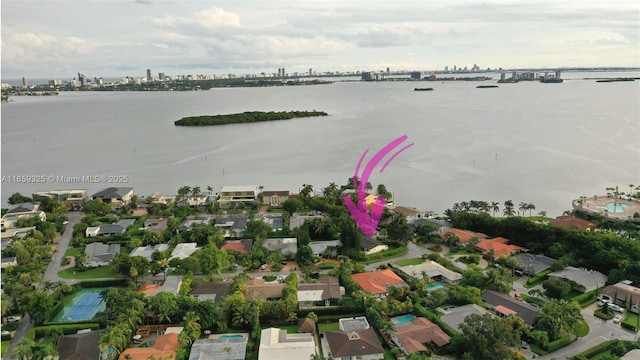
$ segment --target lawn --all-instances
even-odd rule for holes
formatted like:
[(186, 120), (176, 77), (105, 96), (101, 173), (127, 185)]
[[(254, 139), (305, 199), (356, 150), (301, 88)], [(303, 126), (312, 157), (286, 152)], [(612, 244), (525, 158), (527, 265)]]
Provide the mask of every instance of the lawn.
[(68, 279), (84, 279), (107, 278), (113, 278), (117, 275), (114, 270), (108, 266), (106, 267), (101, 267), (89, 269), (85, 271), (78, 271), (74, 268), (71, 268), (60, 271), (58, 274), (60, 277)]
[(424, 259), (420, 258), (412, 258), (410, 259), (406, 259), (395, 262), (397, 265), (403, 267), (403, 266), (418, 265), (423, 263), (424, 261)]
[(80, 256), (81, 254), (82, 249), (80, 248), (67, 248), (67, 249), (65, 252), (65, 256)]
[(639, 318), (638, 314), (630, 313), (632, 312), (627, 311), (625, 317), (623, 321), (624, 324), (628, 325), (637, 329), (639, 328)]
[(576, 336), (581, 337), (582, 337), (586, 336), (589, 332), (589, 327), (587, 323), (582, 319), (577, 326), (573, 328), (573, 332)]
[(11, 342), (10, 340), (6, 341), (2, 341), (1, 343), (1, 347), (0, 356), (4, 357), (5, 354)]
[(322, 334), (328, 331), (338, 331), (339, 329), (339, 323), (337, 322), (332, 322), (328, 323), (318, 323), (318, 330), (320, 334)]

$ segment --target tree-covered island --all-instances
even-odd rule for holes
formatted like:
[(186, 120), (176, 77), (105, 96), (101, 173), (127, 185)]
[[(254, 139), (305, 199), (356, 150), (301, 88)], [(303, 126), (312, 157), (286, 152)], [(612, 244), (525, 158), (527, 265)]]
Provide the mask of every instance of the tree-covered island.
[(285, 120), (302, 117), (327, 116), (326, 112), (313, 110), (315, 111), (300, 111), (278, 112), (266, 112), (256, 111), (232, 114), (216, 115), (209, 115), (185, 117), (174, 122), (176, 126), (196, 126), (219, 125), (238, 123), (244, 123), (279, 120)]

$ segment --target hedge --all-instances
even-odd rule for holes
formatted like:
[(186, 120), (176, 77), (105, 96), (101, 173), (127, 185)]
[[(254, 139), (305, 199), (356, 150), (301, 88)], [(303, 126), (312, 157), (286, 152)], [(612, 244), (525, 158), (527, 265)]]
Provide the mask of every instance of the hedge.
[(549, 342), (545, 348), (546, 351), (551, 352), (552, 352), (569, 344), (572, 342), (571, 336), (567, 335), (551, 342)]
[(405, 254), (408, 252), (408, 248), (405, 246), (401, 246), (396, 248), (370, 255), (366, 256), (366, 260), (361, 263), (369, 264), (400, 256)]
[(100, 324), (93, 322), (83, 322), (85, 323), (65, 324), (53, 324), (46, 326), (40, 326), (34, 328), (34, 332), (35, 338), (39, 338), (44, 337), (48, 335), (52, 328), (60, 328), (65, 335), (74, 334), (79, 330), (88, 329), (96, 330), (100, 328)]
[(529, 278), (529, 279), (526, 284), (529, 285), (533, 285), (545, 279), (548, 274), (552, 272), (552, 270), (548, 269), (533, 277)]
[(587, 358), (591, 358), (596, 356), (609, 350), (619, 341), (617, 340), (608, 340), (587, 350), (583, 352), (578, 354), (570, 359), (577, 359), (579, 355), (580, 356), (583, 356)]
[(126, 279), (110, 279), (108, 280), (89, 280), (80, 282), (80, 286), (83, 288), (92, 288), (113, 287), (124, 287), (128, 284)]

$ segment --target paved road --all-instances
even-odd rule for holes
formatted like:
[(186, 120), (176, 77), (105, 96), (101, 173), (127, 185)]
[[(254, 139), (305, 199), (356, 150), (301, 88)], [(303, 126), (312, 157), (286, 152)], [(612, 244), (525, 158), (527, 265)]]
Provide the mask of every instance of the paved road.
[[(45, 281), (50, 281), (54, 282), (62, 280), (70, 283), (70, 279), (63, 279), (58, 276), (60, 269), (62, 259), (69, 245), (73, 232), (74, 225), (78, 223), (85, 214), (78, 212), (68, 212), (67, 215), (69, 223), (66, 226), (64, 233), (60, 236), (51, 260), (42, 278), (42, 280), (38, 285), (38, 290), (42, 291)], [(27, 332), (34, 324), (30, 319), (29, 314), (25, 314), (20, 322), (20, 324), (14, 335), (13, 339), (3, 359), (7, 360), (11, 359), (13, 349), (25, 337)]]
[(593, 312), (597, 305), (594, 304), (584, 309), (581, 312), (585, 320), (588, 324), (590, 328), (589, 334), (567, 346), (552, 353), (539, 357), (541, 360), (554, 358), (559, 359), (565, 359), (568, 357), (573, 356), (582, 352), (605, 341), (614, 339), (629, 340), (634, 340), (635, 334), (631, 331), (623, 328), (618, 324), (613, 324), (612, 320), (605, 321), (594, 316)]

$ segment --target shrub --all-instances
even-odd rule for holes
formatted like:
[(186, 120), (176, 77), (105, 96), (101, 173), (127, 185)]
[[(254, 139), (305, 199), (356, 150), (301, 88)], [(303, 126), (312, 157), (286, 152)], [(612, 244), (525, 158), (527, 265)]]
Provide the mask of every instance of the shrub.
[(609, 320), (613, 318), (615, 316), (613, 312), (611, 311), (610, 310), (609, 314), (605, 314), (602, 310), (603, 309), (598, 309), (594, 311), (594, 316), (605, 320)]
[(571, 336), (565, 336), (553, 341), (549, 342), (545, 350), (549, 351), (547, 352), (552, 352), (569, 344), (572, 340), (571, 341)]

